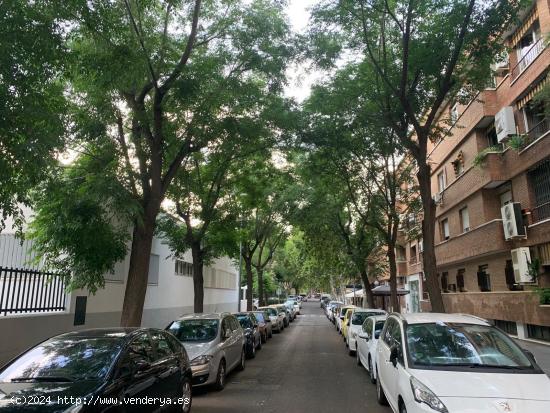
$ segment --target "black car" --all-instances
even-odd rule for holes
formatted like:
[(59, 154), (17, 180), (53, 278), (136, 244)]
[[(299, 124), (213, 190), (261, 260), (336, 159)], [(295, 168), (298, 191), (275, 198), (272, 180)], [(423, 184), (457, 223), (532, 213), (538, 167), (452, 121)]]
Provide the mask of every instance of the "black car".
[(249, 358), (254, 358), (256, 353), (256, 349), (261, 349), (262, 344), (261, 341), (261, 336), (258, 324), (253, 313), (244, 312), (240, 313), (234, 313), (244, 331), (246, 344), (245, 346), (248, 359)]
[[(72, 413), (113, 411), (136, 412), (152, 411), (161, 408), (189, 412), (191, 408), (191, 370), (187, 354), (182, 344), (171, 334), (161, 330), (145, 328), (112, 328), (85, 330), (58, 335), (39, 344), (15, 358), (0, 370), (0, 412), (57, 412)], [(144, 399), (157, 397), (155, 402)]]

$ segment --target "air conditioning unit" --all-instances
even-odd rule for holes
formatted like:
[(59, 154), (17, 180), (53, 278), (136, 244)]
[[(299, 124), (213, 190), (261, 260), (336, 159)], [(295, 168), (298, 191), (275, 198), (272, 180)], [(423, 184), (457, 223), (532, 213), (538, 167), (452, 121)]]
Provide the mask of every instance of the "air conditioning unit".
[(525, 237), (526, 233), (521, 211), (521, 207), (520, 203), (516, 202), (514, 203), (509, 203), (505, 205), (501, 208), (501, 212), (503, 224), (504, 232), (505, 239), (508, 240), (519, 237)]
[(436, 193), (432, 196), (432, 197), (434, 201), (436, 204), (441, 205), (443, 204), (443, 194), (440, 192)]
[(529, 283), (533, 282), (533, 280), (529, 273), (529, 266), (531, 262), (530, 251), (528, 247), (523, 247), (511, 250), (512, 262), (513, 263), (514, 277), (516, 283)]
[(505, 140), (510, 136), (516, 134), (516, 128), (513, 110), (512, 106), (508, 106), (501, 109), (495, 116), (495, 128), (497, 136), (497, 139), (499, 143)]

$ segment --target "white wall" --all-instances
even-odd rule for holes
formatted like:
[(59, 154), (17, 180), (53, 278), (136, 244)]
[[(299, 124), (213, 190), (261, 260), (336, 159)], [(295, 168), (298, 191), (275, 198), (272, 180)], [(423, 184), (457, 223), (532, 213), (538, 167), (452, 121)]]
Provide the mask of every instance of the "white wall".
[[(63, 312), (43, 314), (24, 314), (0, 316), (0, 365), (27, 348), (53, 335), (77, 329), (113, 326), (119, 325), (124, 297), (129, 261), (129, 253), (123, 261), (116, 264), (114, 277), (121, 281), (106, 281), (104, 288), (97, 291), (95, 295), (83, 290), (77, 290), (70, 293), (67, 302), (67, 310)], [(148, 285), (143, 312), (142, 325), (163, 328), (167, 326), (169, 322), (183, 314), (193, 312), (193, 281), (191, 277), (175, 275), (175, 265), (168, 246), (156, 237), (153, 243), (152, 254), (159, 254), (159, 271), (158, 284)], [(204, 312), (237, 311), (238, 289), (236, 276), (233, 289), (206, 288), (204, 298)], [(84, 326), (74, 326), (74, 309), (77, 296), (87, 296), (86, 320)], [(230, 259), (225, 257), (214, 261), (210, 267), (236, 274), (238, 270)], [(13, 263), (13, 254), (9, 254), (11, 266), (25, 267), (27, 260), (23, 257), (19, 263)], [(192, 262), (190, 252), (183, 258), (188, 262)], [(2, 255), (0, 251), (0, 267)]]

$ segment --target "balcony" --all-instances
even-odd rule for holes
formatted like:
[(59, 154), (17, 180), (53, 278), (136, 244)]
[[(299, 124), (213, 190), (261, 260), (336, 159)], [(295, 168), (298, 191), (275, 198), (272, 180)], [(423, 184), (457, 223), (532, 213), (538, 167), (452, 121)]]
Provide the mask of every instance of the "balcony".
[(534, 291), (499, 291), (497, 292), (477, 292), (455, 293), (447, 293), (443, 294), (446, 311), (450, 313), (464, 313), (478, 316), (489, 319), (507, 320), (539, 325), (550, 325), (550, 308), (539, 306), (539, 296)]
[(503, 226), (501, 220), (493, 220), (479, 226), (465, 233), (459, 235), (453, 236), (448, 240), (436, 245), (435, 250), (438, 265), (445, 265), (508, 250), (510, 249), (504, 238)]
[(545, 118), (533, 126), (524, 136), (521, 149), (523, 149), (539, 139), (547, 135), (550, 131), (550, 122)]
[(511, 77), (512, 81), (518, 78), (529, 66), (542, 52), (545, 48), (545, 43), (543, 37), (533, 44), (533, 45), (526, 53), (511, 71)]
[(485, 155), (482, 165), (470, 167), (454, 181), (449, 184), (442, 194), (443, 196), (443, 203), (438, 208), (438, 215), (446, 211), (462, 201), (471, 194), (482, 189), (486, 189), (493, 188), (501, 184), (508, 179), (508, 172), (503, 164), (501, 152), (490, 152)]

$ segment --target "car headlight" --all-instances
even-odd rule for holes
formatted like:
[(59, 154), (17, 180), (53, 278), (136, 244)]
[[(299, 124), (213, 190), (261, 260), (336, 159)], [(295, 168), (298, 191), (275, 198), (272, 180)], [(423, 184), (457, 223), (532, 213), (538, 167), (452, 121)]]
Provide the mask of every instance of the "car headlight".
[(431, 390), (419, 381), (413, 377), (410, 377), (410, 382), (413, 394), (416, 401), (420, 403), (424, 403), (434, 410), (444, 413), (448, 412), (445, 405), (442, 402)]
[(213, 356), (211, 355), (201, 355), (192, 360), (190, 363), (191, 366), (198, 366), (208, 364), (213, 358)]

